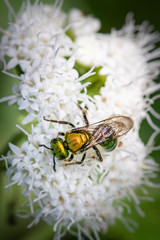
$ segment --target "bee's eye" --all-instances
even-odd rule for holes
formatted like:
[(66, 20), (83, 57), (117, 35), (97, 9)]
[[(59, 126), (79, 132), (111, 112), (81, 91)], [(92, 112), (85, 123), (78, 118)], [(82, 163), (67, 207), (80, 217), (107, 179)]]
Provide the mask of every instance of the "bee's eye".
[(117, 145), (117, 139), (110, 139), (105, 141), (99, 144), (107, 150), (107, 151), (111, 151), (115, 149)]
[(55, 144), (56, 142), (57, 144), (57, 139), (55, 138), (51, 140), (51, 143)]

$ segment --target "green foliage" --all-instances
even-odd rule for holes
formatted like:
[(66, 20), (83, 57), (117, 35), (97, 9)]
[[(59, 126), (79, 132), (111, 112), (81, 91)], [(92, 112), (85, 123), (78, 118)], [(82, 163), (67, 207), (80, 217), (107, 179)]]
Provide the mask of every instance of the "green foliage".
[[(99, 67), (95, 68), (93, 72), (95, 72), (95, 74), (91, 76), (86, 79), (81, 81), (82, 84), (90, 82), (88, 83), (90, 83), (87, 87), (87, 94), (91, 96), (92, 98), (95, 95), (99, 95), (100, 93), (100, 88), (104, 86), (105, 85), (106, 77), (105, 75), (99, 75), (99, 71), (101, 68), (102, 67)], [(74, 66), (77, 71), (78, 71), (80, 76), (81, 76), (86, 73), (91, 69), (91, 67), (80, 64), (81, 63), (76, 62), (75, 66)]]

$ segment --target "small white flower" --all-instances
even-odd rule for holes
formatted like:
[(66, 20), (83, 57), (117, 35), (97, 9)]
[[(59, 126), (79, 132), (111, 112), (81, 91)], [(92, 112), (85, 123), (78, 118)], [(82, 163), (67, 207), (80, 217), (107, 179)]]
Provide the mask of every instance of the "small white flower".
[[(0, 100), (7, 101), (11, 104), (17, 102), (19, 109), (23, 109), (28, 113), (22, 124), (36, 120), (37, 124), (33, 126), (30, 134), (18, 126), (27, 136), (27, 140), (19, 147), (9, 143), (12, 154), (9, 152), (7, 156), (2, 158), (6, 161), (7, 169), (7, 175), (12, 180), (8, 186), (15, 184), (21, 185), (24, 189), (24, 195), (28, 196), (31, 212), (34, 219), (30, 226), (37, 223), (41, 218), (48, 223), (53, 225), (53, 229), (56, 233), (56, 239), (60, 239), (62, 227), (65, 227), (65, 231), (69, 231), (75, 228), (79, 240), (85, 235), (91, 239), (90, 230), (94, 233), (96, 239), (99, 239), (96, 232), (106, 231), (117, 217), (132, 230), (123, 216), (124, 210), (126, 206), (123, 202), (123, 198), (129, 196), (134, 199), (136, 209), (143, 215), (139, 207), (139, 197), (134, 193), (134, 189), (142, 184), (148, 186), (152, 185), (150, 178), (157, 166), (155, 162), (148, 155), (153, 148), (154, 140), (160, 130), (150, 119), (149, 110), (155, 117), (159, 118), (158, 114), (151, 108), (151, 104), (156, 100), (157, 96), (149, 100), (149, 95), (157, 90), (160, 86), (153, 81), (159, 74), (159, 60), (155, 60), (159, 55), (159, 50), (154, 50), (155, 44), (160, 38), (157, 33), (150, 33), (145, 25), (134, 26), (133, 20), (128, 20), (123, 29), (118, 31), (112, 31), (110, 35), (97, 33), (100, 27), (100, 21), (91, 17), (86, 17), (78, 10), (72, 10), (67, 17), (60, 9), (60, 5), (49, 6), (36, 3), (32, 6), (28, 4), (25, 10), (17, 15), (14, 23), (12, 23), (7, 31), (8, 35), (3, 36), (0, 44), (1, 58), (5, 64), (4, 72), (12, 77), (8, 70), (19, 65), (22, 73), (17, 77), (20, 81), (19, 85), (13, 85), (13, 96), (6, 97)], [(65, 125), (44, 121), (43, 116), (50, 119), (69, 121), (77, 127), (84, 125), (82, 113), (75, 103), (82, 102), (81, 107), (88, 107), (88, 120), (92, 123), (105, 119), (113, 115), (125, 115), (131, 117), (134, 121), (134, 129), (121, 139), (117, 148), (111, 152), (106, 152), (101, 146), (99, 149), (104, 162), (98, 162), (93, 150), (89, 148), (84, 164), (64, 166), (64, 161), (56, 160), (56, 171), (53, 170), (53, 155), (51, 151), (38, 146), (44, 144), (49, 147), (52, 138), (57, 138), (58, 132), (65, 132), (71, 128)], [(89, 83), (82, 84), (82, 80), (86, 79), (93, 74), (93, 67), (100, 67), (99, 75), (106, 75), (105, 85), (100, 90), (100, 94), (92, 98), (86, 94), (86, 88)], [(141, 122), (145, 116), (155, 131), (145, 146), (139, 136), (139, 130)], [(76, 61), (84, 65), (90, 66), (91, 70), (80, 77), (75, 65)], [(72, 41), (66, 33), (69, 26), (75, 35), (75, 41)], [(82, 154), (74, 156), (74, 161), (81, 161)], [(4, 59), (7, 55), (10, 59), (6, 64)], [(34, 198), (31, 198), (31, 193), (34, 193)], [(35, 211), (35, 204), (39, 208)]]
[(72, 23), (71, 28), (74, 33), (76, 37), (84, 35), (88, 35), (96, 32), (100, 30), (101, 25), (100, 20), (95, 18), (92, 16), (85, 16), (82, 11), (81, 11), (78, 9), (72, 9), (69, 14), (69, 18), (68, 16), (69, 22), (71, 22)]

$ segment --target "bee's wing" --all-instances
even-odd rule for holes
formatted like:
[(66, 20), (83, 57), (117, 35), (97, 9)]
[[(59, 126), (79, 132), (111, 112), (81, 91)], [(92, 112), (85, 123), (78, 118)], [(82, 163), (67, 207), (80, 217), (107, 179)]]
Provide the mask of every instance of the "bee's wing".
[(77, 128), (77, 130), (80, 130), (85, 132), (90, 135), (90, 138), (87, 144), (83, 147), (83, 151), (85, 151), (90, 148), (104, 141), (108, 138), (116, 138), (120, 137), (128, 132), (133, 126), (133, 121), (131, 118), (124, 116), (114, 116), (109, 118), (95, 123), (88, 126)]
[(134, 124), (133, 120), (131, 118), (124, 116), (118, 115), (120, 116), (113, 116), (105, 120), (104, 119), (104, 124), (106, 124), (110, 126), (114, 131), (116, 135), (115, 137), (117, 138), (120, 137), (125, 134), (132, 129), (132, 128)]

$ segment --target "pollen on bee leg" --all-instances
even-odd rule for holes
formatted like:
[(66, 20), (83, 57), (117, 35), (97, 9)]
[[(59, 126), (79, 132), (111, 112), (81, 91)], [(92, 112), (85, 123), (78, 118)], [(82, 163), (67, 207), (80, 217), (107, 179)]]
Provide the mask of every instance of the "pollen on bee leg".
[(71, 154), (70, 157), (64, 159), (65, 162), (71, 162), (73, 160), (74, 156), (75, 155)]
[(69, 162), (69, 158), (67, 158), (63, 160), (66, 162)]

